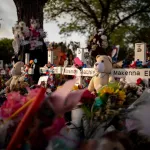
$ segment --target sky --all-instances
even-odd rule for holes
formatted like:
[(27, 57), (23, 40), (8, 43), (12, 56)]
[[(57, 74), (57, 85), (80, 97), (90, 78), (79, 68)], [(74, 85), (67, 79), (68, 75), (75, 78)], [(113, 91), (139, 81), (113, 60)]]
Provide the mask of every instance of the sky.
[[(0, 19), (2, 18), (2, 20), (0, 20), (1, 26), (0, 31), (0, 38), (4, 38), (5, 37), (9, 38), (13, 38), (12, 29), (17, 20), (17, 16), (15, 4), (14, 4), (13, 0), (0, 0)], [(50, 42), (54, 42), (53, 41), (57, 42), (61, 42), (61, 41), (65, 42), (73, 41), (80, 42), (82, 48), (86, 47), (85, 40), (86, 42), (86, 37), (75, 33), (72, 34), (71, 37), (66, 38), (62, 38), (62, 35), (59, 35), (59, 28), (55, 22), (50, 22), (48, 23), (44, 23), (44, 29), (47, 33), (48, 34), (46, 39)], [(61, 18), (60, 19), (61, 21)]]

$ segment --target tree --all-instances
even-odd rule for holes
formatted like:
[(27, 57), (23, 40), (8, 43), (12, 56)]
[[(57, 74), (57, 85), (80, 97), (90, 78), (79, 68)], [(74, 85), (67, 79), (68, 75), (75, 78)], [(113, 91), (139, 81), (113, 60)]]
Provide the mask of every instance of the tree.
[(41, 27), (43, 27), (43, 9), (45, 5), (45, 3), (49, 0), (14, 0), (14, 2), (16, 6), (17, 11), (18, 21), (24, 21), (27, 25), (28, 27), (30, 24), (30, 19), (32, 18), (41, 20), (40, 21)]
[(5, 64), (6, 63), (10, 63), (11, 61), (11, 57), (13, 56), (14, 52), (12, 45), (12, 41), (14, 41), (12, 39), (2, 38), (4, 39), (0, 39), (0, 60), (3, 60)]
[(62, 33), (68, 35), (73, 32), (77, 32), (84, 33), (88, 32), (93, 31), (94, 28), (104, 28), (108, 36), (112, 34), (117, 29), (120, 27), (123, 27), (127, 25), (129, 26), (133, 24), (134, 23), (132, 19), (134, 19), (134, 21), (141, 16), (150, 12), (150, 1), (148, 0), (54, 0), (48, 0), (48, 1), (45, 8), (45, 14), (47, 21), (50, 20), (57, 20), (61, 17), (63, 16), (67, 16), (70, 21), (60, 24), (59, 23), (60, 31), (61, 35)]

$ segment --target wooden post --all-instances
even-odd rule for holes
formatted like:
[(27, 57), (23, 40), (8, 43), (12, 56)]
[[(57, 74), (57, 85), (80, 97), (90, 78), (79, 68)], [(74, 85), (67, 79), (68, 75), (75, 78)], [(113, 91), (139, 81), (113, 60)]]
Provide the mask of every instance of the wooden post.
[(25, 53), (25, 64), (28, 65), (29, 65), (30, 58), (30, 54), (29, 53)]
[(52, 65), (54, 63), (53, 60), (53, 51), (48, 51), (48, 63), (49, 61)]

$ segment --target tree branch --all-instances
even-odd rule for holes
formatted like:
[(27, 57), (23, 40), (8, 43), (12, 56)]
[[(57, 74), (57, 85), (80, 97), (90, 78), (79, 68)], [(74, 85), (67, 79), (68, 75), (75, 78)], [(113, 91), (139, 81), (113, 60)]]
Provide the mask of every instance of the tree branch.
[(82, 9), (81, 9), (78, 7), (74, 7), (72, 8), (63, 8), (59, 9), (59, 13), (58, 11), (57, 13), (52, 15), (51, 17), (54, 18), (62, 14), (63, 13), (77, 12), (81, 12), (82, 13), (87, 17), (91, 19), (93, 19), (93, 17)]
[(100, 4), (102, 8), (101, 19), (100, 21), (106, 24), (107, 24), (107, 22), (109, 15), (110, 10), (110, 6), (113, 1), (114, 0), (106, 0), (106, 5), (103, 5), (105, 4), (101, 1), (103, 0), (99, 0)]
[(137, 10), (134, 12), (130, 14), (124, 18), (118, 21), (116, 24), (112, 25), (111, 30), (110, 28), (110, 33), (114, 31), (115, 28), (119, 26), (119, 25), (123, 23), (132, 17), (140, 13), (143, 13), (149, 11), (146, 9), (150, 8), (150, 6), (148, 5), (144, 7), (138, 10)]
[(99, 0), (99, 2), (103, 10), (105, 8), (104, 3), (101, 1), (103, 0)]
[(87, 8), (88, 13), (89, 11), (92, 17), (93, 17), (95, 24), (97, 28), (101, 28), (101, 24), (98, 20), (95, 12), (94, 11), (86, 1), (87, 0), (79, 0), (79, 1), (86, 10)]

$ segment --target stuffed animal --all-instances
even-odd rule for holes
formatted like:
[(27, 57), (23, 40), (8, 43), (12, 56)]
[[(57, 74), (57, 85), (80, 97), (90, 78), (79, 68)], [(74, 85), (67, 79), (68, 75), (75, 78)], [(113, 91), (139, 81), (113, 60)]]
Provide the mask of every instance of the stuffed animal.
[(92, 79), (91, 80), (88, 87), (88, 90), (92, 92), (95, 90), (98, 92), (101, 87), (109, 83), (109, 82), (113, 82), (115, 81), (112, 75), (111, 76), (112, 64), (112, 60), (109, 56), (103, 55), (99, 55), (96, 57), (96, 61), (97, 61), (94, 66), (96, 73)]
[(12, 90), (14, 86), (18, 84), (18, 82), (20, 82), (24, 81), (24, 77), (25, 79), (24, 74), (23, 76), (21, 71), (23, 66), (24, 68), (24, 63), (22, 62), (17, 62), (14, 66), (12, 70), (12, 77), (4, 84), (7, 86), (9, 86), (11, 92), (11, 90)]
[(22, 33), (23, 31), (24, 38), (28, 38), (30, 36), (30, 32), (28, 27), (27, 27), (25, 22), (21, 21), (20, 23), (19, 21), (19, 26), (20, 26)]

